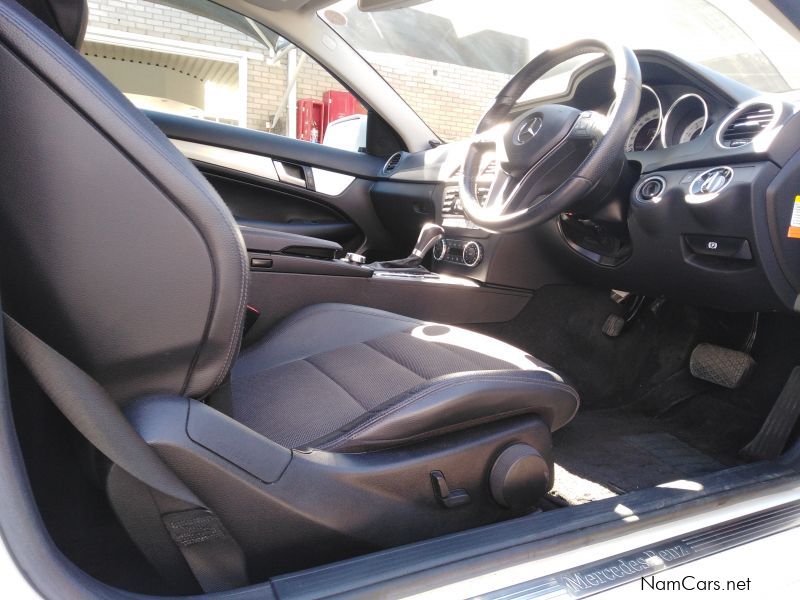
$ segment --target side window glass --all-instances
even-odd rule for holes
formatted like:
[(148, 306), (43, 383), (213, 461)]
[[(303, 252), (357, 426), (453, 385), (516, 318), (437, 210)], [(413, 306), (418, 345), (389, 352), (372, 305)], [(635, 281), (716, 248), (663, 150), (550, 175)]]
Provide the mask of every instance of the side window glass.
[(344, 89), (321, 65), (286, 40), (252, 20), (207, 0), (89, 0), (90, 17), (82, 53), (139, 108), (181, 115), (244, 127), (354, 151), (365, 151), (367, 112), (357, 98)]

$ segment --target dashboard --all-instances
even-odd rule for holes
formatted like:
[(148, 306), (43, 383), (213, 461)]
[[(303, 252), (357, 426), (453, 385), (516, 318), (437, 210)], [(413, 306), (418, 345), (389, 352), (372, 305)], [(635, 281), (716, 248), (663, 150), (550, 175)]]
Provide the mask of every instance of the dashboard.
[[(637, 116), (625, 143), (626, 160), (616, 188), (593, 209), (564, 213), (555, 221), (521, 233), (496, 235), (473, 226), (460, 211), (458, 182), (467, 142), (456, 143), (397, 157), (388, 176), (393, 183), (435, 183), (438, 197), (436, 218), (447, 229), (444, 243), (434, 253), (434, 270), (468, 277), (487, 284), (533, 290), (552, 283), (578, 282), (732, 311), (800, 311), (800, 105), (788, 96), (764, 95), (707, 68), (659, 51), (638, 52), (643, 84)], [(534, 104), (555, 103), (607, 114), (614, 110), (612, 67), (601, 60), (578, 69), (564, 95), (537, 100)], [(492, 184), (498, 164), (488, 161), (478, 182), (478, 196)]]

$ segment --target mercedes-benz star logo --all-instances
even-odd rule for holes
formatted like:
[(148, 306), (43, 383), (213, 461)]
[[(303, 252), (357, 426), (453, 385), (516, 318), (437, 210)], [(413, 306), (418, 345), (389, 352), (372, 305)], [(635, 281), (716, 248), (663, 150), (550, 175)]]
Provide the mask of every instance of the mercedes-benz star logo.
[(523, 144), (531, 140), (538, 134), (542, 127), (543, 121), (540, 116), (534, 116), (534, 117), (523, 122), (518, 130), (516, 137), (516, 143)]

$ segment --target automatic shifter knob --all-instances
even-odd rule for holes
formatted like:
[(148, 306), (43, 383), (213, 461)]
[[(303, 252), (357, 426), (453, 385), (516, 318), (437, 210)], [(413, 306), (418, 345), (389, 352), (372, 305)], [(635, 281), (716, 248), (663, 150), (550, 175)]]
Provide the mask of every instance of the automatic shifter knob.
[(441, 226), (431, 223), (426, 223), (422, 228), (414, 248), (409, 256), (405, 258), (395, 260), (372, 263), (369, 267), (375, 270), (387, 270), (396, 269), (417, 270), (418, 272), (427, 273), (426, 269), (419, 266), (427, 253), (444, 235), (444, 230)]
[(426, 223), (422, 228), (416, 243), (412, 251), (412, 256), (422, 259), (435, 244), (444, 237), (445, 230), (439, 225), (432, 223)]

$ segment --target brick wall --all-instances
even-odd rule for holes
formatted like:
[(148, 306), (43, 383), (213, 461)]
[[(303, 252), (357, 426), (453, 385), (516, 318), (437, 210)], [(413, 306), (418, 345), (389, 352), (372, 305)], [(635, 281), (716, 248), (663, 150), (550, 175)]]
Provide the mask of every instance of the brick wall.
[[(287, 83), (286, 56), (273, 64), (269, 59), (267, 50), (259, 41), (223, 24), (176, 9), (143, 0), (89, 0), (91, 26), (211, 46), (263, 54), (263, 60), (248, 59), (247, 104), (247, 127), (264, 131), (280, 105)], [(366, 57), (400, 94), (440, 136), (447, 140), (463, 138), (470, 135), (488, 102), (508, 79), (507, 75), (427, 60), (372, 53)], [(307, 56), (297, 78), (297, 98), (312, 97), (321, 99), (323, 91), (344, 88), (318, 64)], [(285, 113), (275, 129), (275, 133), (285, 133)]]
[(366, 52), (365, 56), (432, 129), (445, 140), (463, 139), (471, 135), (478, 121), (490, 102), (509, 79), (510, 75), (429, 60)]

